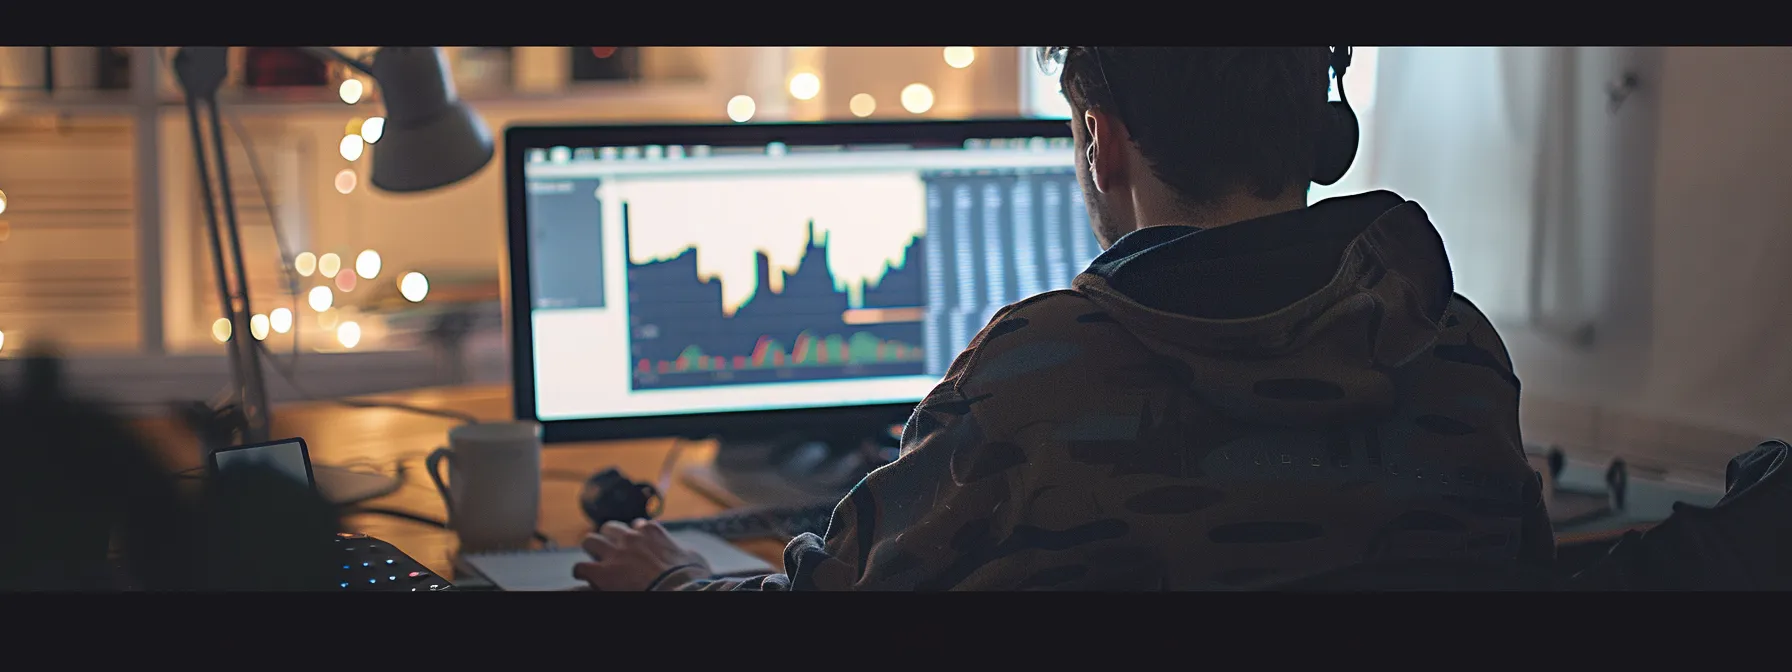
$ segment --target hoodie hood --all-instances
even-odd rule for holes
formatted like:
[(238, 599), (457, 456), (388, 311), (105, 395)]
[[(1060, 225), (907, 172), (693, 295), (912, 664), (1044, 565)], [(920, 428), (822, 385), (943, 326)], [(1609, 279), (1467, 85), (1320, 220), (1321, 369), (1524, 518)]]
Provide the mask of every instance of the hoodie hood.
[(1155, 353), (1187, 367), (1199, 396), (1226, 415), (1243, 422), (1281, 426), (1324, 425), (1390, 415), (1398, 403), (1395, 383), (1403, 368), (1436, 345), (1453, 293), (1453, 283), (1441, 237), (1418, 205), (1385, 190), (1323, 201), (1307, 208), (1211, 229), (1155, 227), (1134, 232), (1116, 243), (1075, 280), (1073, 285)]

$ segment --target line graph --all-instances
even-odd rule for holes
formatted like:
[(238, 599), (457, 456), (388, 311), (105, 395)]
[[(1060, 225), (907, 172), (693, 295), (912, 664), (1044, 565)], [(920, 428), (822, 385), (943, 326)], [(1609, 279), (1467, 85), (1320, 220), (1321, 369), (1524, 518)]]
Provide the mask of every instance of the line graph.
[[(723, 315), (733, 315), (762, 291), (781, 293), (786, 276), (797, 272), (813, 242), (826, 249), (824, 262), (837, 290), (847, 294), (849, 307), (864, 307), (865, 291), (878, 287), (889, 272), (901, 268), (907, 248), (925, 232), (924, 185), (904, 176), (729, 175), (620, 182), (616, 187), (634, 219), (644, 225), (631, 228), (627, 252), (631, 266), (670, 261), (690, 251), (697, 251), (698, 279), (721, 285)], [(764, 256), (770, 272), (762, 276), (756, 267), (758, 256)]]
[(731, 175), (721, 178), (682, 177), (617, 182), (626, 252), (632, 381), (634, 390), (920, 374), (925, 371), (922, 255), (917, 247), (925, 235), (924, 186), (912, 176)]

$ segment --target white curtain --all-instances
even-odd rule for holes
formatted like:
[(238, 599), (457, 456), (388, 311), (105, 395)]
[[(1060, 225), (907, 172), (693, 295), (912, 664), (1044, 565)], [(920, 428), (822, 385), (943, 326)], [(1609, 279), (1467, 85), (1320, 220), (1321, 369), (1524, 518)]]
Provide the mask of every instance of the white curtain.
[(1568, 144), (1560, 141), (1563, 106), (1560, 93), (1567, 48), (1459, 47), (1387, 47), (1380, 49), (1375, 105), (1363, 121), (1370, 128), (1360, 159), (1369, 186), (1392, 189), (1425, 208), (1443, 236), (1453, 264), (1457, 289), (1499, 322), (1535, 324), (1540, 318), (1536, 282), (1541, 276), (1539, 262), (1557, 255), (1538, 255), (1537, 246), (1571, 224), (1557, 215), (1562, 198), (1559, 176)]
[(1423, 205), (1444, 237), (1459, 289), (1499, 323), (1530, 391), (1604, 404), (1629, 405), (1640, 402), (1661, 376), (1665, 358), (1649, 354), (1660, 333), (1658, 295), (1657, 151), (1662, 117), (1663, 51), (1654, 47), (1390, 47), (1380, 49), (1375, 106), (1364, 115), (1366, 137), (1360, 161), (1362, 187), (1389, 188)]
[(1366, 179), (1372, 186), (1392, 189), (1424, 206), (1443, 235), (1455, 269), (1458, 290), (1503, 324), (1524, 326), (1575, 347), (1589, 347), (1607, 326), (1642, 327), (1646, 308), (1647, 265), (1633, 266), (1632, 254), (1647, 258), (1649, 219), (1646, 194), (1652, 176), (1654, 119), (1649, 110), (1635, 111), (1623, 78), (1648, 69), (1649, 53), (1635, 49), (1600, 47), (1390, 47), (1381, 49), (1377, 74), (1377, 104), (1364, 121), (1372, 130), (1365, 142)]
[[(1443, 235), (1455, 272), (1457, 289), (1505, 327), (1529, 329), (1565, 347), (1583, 349), (1611, 337), (1634, 339), (1647, 332), (1650, 211), (1646, 195), (1652, 181), (1654, 116), (1647, 103), (1627, 103), (1612, 110), (1610, 87), (1629, 72), (1653, 79), (1650, 48), (1578, 47), (1359, 47), (1345, 83), (1363, 124), (1363, 142), (1355, 165), (1339, 184), (1312, 189), (1311, 200), (1377, 188), (1390, 189), (1424, 206)], [(1038, 95), (1025, 107), (1039, 115), (1049, 82), (1024, 58), (1022, 91)]]

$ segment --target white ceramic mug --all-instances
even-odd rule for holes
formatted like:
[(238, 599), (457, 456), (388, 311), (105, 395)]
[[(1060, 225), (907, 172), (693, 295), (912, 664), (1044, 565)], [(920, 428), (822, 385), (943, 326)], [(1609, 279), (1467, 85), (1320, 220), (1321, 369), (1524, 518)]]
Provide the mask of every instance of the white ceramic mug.
[[(448, 512), (448, 523), (458, 536), (462, 552), (522, 549), (529, 546), (537, 526), (541, 485), (541, 426), (535, 422), (517, 421), (464, 425), (449, 431), (449, 447), (438, 448), (426, 459), (426, 468), (442, 496)], [(450, 464), (446, 484), (439, 468), (444, 459)]]

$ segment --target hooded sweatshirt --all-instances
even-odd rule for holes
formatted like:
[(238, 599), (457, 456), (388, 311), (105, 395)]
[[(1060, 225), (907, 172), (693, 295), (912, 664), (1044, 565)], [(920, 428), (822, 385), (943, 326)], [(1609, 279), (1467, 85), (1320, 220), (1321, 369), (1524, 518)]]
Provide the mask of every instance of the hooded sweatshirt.
[(999, 311), (916, 409), (904, 431), (902, 457), (867, 476), (837, 507), (825, 538), (801, 535), (786, 548), (786, 574), (740, 579), (671, 576), (664, 589), (772, 590), (1261, 589), (1360, 566), (1437, 561), (1496, 565), (1548, 561), (1554, 550), (1537, 475), (1524, 458), (1518, 424), (1519, 384), (1499, 335), (1475, 307), (1455, 293), (1441, 238), (1418, 205), (1385, 191), (1327, 200), (1303, 209), (1215, 228), (1150, 227), (1118, 240), (1066, 289), (1032, 297)]

